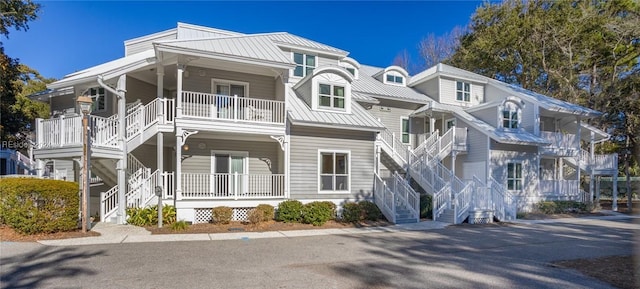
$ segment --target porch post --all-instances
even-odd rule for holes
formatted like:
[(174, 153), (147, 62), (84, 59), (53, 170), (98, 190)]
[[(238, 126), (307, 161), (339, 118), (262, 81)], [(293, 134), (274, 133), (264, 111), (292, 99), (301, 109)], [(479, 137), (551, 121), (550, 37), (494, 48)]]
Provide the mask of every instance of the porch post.
[(177, 67), (177, 86), (176, 107), (176, 118), (178, 118), (182, 117), (182, 112), (183, 106), (182, 108), (183, 79), (184, 65), (182, 64), (178, 64)]
[(176, 201), (182, 198), (181, 172), (182, 154), (182, 145), (184, 141), (183, 138), (183, 132), (182, 128), (176, 128), (176, 145), (175, 149), (176, 155), (176, 162), (175, 186), (174, 206), (176, 205)]
[(123, 225), (126, 221), (126, 201), (127, 181), (126, 177), (127, 161), (127, 156), (128, 152), (126, 138), (126, 75), (121, 75), (117, 84), (117, 91), (121, 97), (118, 97), (118, 143), (121, 150), (121, 157), (117, 162), (116, 167), (118, 175), (117, 174), (118, 194), (118, 200), (117, 223)]
[(578, 117), (576, 117), (576, 135), (577, 143), (578, 155), (576, 159), (577, 167), (576, 171), (577, 179), (577, 195), (580, 195), (581, 189), (581, 164), (583, 160), (582, 161), (581, 144), (580, 145), (581, 137), (581, 119), (578, 115)]
[[(157, 117), (159, 123), (164, 124), (165, 119), (164, 114), (166, 107), (163, 97), (163, 87), (164, 67), (161, 63), (156, 66), (157, 68), (157, 98), (159, 99), (158, 106)], [(158, 175), (157, 184), (159, 185), (163, 184), (164, 160), (163, 154), (164, 138), (162, 132), (157, 132), (157, 145), (156, 149), (157, 157), (157, 165)], [(166, 192), (167, 188), (162, 187), (163, 191)], [(155, 190), (155, 188), (151, 188), (149, 189)]]
[(594, 184), (595, 180), (594, 179), (594, 174), (593, 161), (595, 157), (595, 151), (594, 153), (595, 143), (595, 134), (592, 130), (590, 133), (590, 157), (591, 159), (589, 163), (590, 163), (590, 177), (589, 196), (589, 200), (592, 204), (593, 203), (594, 193)]
[(290, 199), (290, 173), (291, 175), (290, 166), (290, 136), (288, 131), (287, 131), (284, 137), (284, 156), (285, 182), (285, 191), (284, 196), (286, 199)]
[(600, 192), (601, 186), (600, 188), (601, 182), (601, 176), (597, 176), (596, 179), (595, 189), (596, 195), (596, 203), (595, 201), (596, 208), (600, 208)]
[(435, 120), (436, 122), (435, 118), (431, 117), (430, 116), (430, 121), (429, 123), (430, 127), (430, 131), (432, 134), (435, 130)]
[(45, 164), (43, 160), (37, 159), (36, 162), (36, 173), (38, 177), (42, 178), (44, 175), (44, 170)]
[(617, 171), (618, 165), (618, 158), (617, 155), (614, 159), (615, 168), (616, 168), (615, 172), (613, 174), (612, 178), (613, 182), (612, 187), (612, 208), (613, 212), (618, 210), (617, 201), (618, 191), (617, 187), (618, 181), (618, 169)]

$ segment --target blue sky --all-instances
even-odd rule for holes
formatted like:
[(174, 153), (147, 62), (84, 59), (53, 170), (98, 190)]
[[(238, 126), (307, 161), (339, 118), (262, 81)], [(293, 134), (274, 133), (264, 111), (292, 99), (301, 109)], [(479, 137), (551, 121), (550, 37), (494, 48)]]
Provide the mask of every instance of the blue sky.
[(351, 56), (363, 64), (385, 66), (390, 64), (395, 56), (404, 49), (416, 56), (418, 42), (431, 32), (438, 35), (448, 32), (454, 27), (466, 25), (476, 8), (481, 5), (480, 1), (351, 2), (220, 2), (198, 1), (193, 2), (109, 1), (102, 2), (64, 1), (41, 1), (43, 6), (38, 19), (31, 23), (28, 32), (12, 31), (8, 39), (2, 38), (7, 54), (36, 69), (44, 76), (60, 78), (67, 74), (124, 56), (123, 41), (133, 38), (175, 27), (177, 22), (182, 22), (248, 33), (285, 31), (349, 51)]

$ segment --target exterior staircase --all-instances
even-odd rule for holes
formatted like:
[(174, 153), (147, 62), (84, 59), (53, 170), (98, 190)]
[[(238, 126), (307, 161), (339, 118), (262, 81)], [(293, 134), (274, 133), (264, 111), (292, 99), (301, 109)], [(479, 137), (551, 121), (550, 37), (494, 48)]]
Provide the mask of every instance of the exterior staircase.
[[(412, 179), (432, 198), (433, 220), (457, 224), (462, 222), (468, 217), (471, 210), (491, 210), (499, 220), (508, 220), (515, 219), (515, 202), (510, 194), (494, 180), (487, 184), (476, 178), (471, 181), (462, 181), (450, 170), (442, 164), (442, 160), (454, 151), (466, 151), (466, 129), (453, 127), (440, 136), (438, 131), (432, 134), (414, 150), (401, 143), (390, 131), (386, 130), (379, 134), (377, 143), (388, 159), (393, 160), (405, 175), (406, 180)], [(376, 201), (378, 198), (380, 191), (376, 190)], [(485, 203), (479, 203), (477, 199), (482, 199)], [(396, 173), (394, 177), (400, 177)]]

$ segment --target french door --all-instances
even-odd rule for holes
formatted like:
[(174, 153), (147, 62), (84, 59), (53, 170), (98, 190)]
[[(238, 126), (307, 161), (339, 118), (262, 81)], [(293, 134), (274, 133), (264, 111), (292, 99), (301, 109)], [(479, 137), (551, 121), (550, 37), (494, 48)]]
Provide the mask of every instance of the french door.
[(247, 154), (240, 152), (212, 152), (212, 163), (211, 190), (215, 196), (222, 197), (231, 197), (243, 195), (247, 193), (248, 174), (247, 173), (248, 169)]

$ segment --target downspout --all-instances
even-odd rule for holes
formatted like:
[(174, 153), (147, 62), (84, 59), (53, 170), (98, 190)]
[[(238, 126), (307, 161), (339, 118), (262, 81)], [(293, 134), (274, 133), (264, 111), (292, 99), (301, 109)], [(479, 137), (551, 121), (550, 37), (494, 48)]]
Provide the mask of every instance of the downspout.
[(116, 165), (118, 190), (118, 200), (117, 223), (120, 224), (124, 224), (126, 220), (126, 215), (125, 211), (126, 207), (125, 193), (127, 189), (126, 184), (127, 155), (128, 153), (126, 145), (127, 145), (125, 137), (126, 133), (126, 75), (121, 75), (118, 79), (116, 90), (109, 86), (103, 81), (103, 78), (100, 74), (97, 78), (97, 82), (101, 87), (115, 95), (118, 99), (118, 133), (117, 140), (122, 153)]

